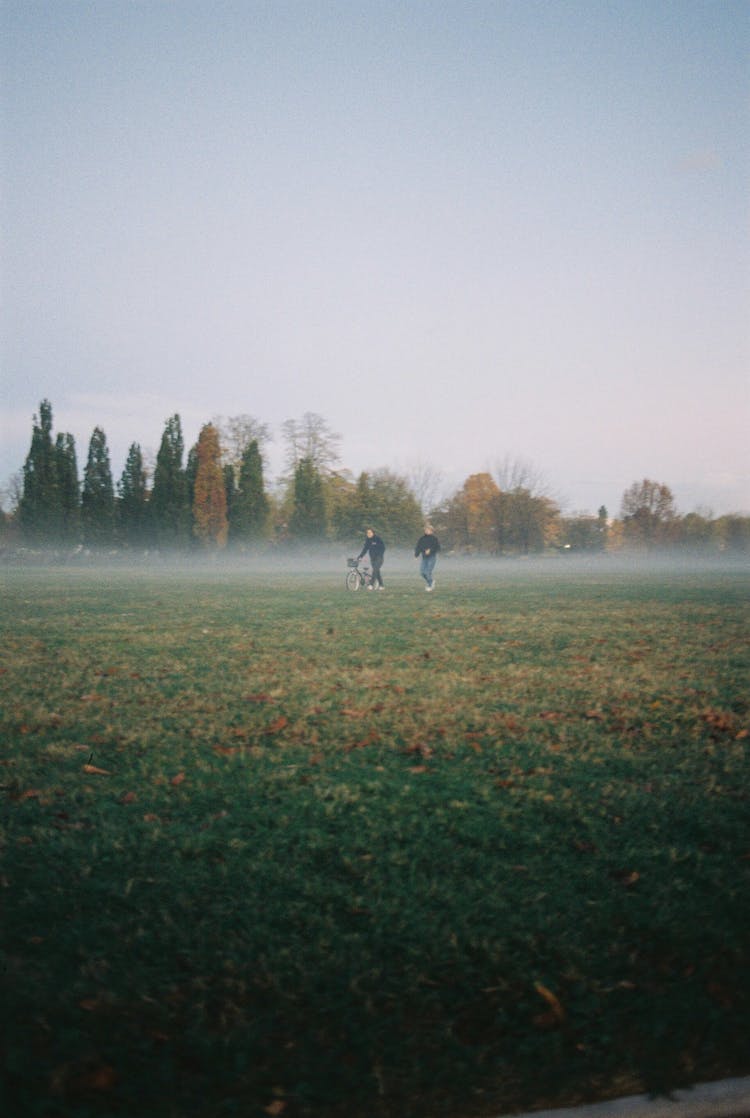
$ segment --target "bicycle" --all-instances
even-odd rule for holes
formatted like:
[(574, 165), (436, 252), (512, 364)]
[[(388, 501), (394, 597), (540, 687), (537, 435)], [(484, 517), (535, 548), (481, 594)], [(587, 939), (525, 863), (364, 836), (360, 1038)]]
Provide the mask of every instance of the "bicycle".
[(361, 588), (370, 588), (372, 585), (372, 575), (369, 567), (364, 567), (360, 568), (358, 559), (348, 558), (347, 563), (349, 569), (346, 576), (346, 586), (348, 590), (355, 591)]

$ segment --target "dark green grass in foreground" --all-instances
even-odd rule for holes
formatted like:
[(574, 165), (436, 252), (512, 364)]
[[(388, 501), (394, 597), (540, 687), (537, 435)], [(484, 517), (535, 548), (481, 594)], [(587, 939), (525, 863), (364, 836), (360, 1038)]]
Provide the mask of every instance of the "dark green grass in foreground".
[(423, 594), (413, 574), (391, 577), (387, 594), (346, 594), (341, 573), (272, 580), (236, 575), (8, 572), (4, 577), (1, 672), (2, 816), (0, 884), (6, 1109), (8, 1115), (141, 1116), (459, 1116), (602, 1097), (621, 1088), (659, 1090), (750, 1070), (750, 880), (748, 578), (739, 574), (512, 576), (503, 565), (476, 582), (443, 563), (438, 594)]

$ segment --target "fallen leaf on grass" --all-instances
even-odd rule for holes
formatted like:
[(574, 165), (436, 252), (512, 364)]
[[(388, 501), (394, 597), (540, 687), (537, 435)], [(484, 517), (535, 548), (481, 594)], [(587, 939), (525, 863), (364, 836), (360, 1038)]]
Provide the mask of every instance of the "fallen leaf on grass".
[(478, 755), (482, 754), (483, 750), (481, 745), (479, 741), (473, 736), (469, 733), (465, 734), (467, 741), (467, 746), (473, 750)]
[(273, 1116), (278, 1116), (283, 1114), (288, 1104), (283, 1100), (277, 1099), (264, 1108), (266, 1114)]
[(50, 1090), (55, 1095), (93, 1091), (106, 1092), (111, 1091), (115, 1086), (119, 1077), (117, 1072), (112, 1066), (105, 1064), (98, 1064), (93, 1061), (87, 1061), (77, 1064), (66, 1063), (56, 1068), (51, 1077), (50, 1084)]
[(374, 730), (370, 730), (369, 734), (364, 738), (352, 743), (351, 743), (344, 747), (344, 752), (348, 754), (349, 753), (356, 749), (361, 749), (379, 743), (380, 739), (379, 734)]
[(233, 756), (239, 752), (239, 747), (216, 745), (212, 748), (216, 754), (222, 756)]
[(424, 758), (428, 758), (432, 756), (434, 751), (431, 747), (421, 742), (416, 742), (401, 751), (407, 755), (416, 754)]
[(626, 869), (617, 870), (611, 871), (610, 876), (623, 886), (628, 888), (636, 884), (640, 877), (639, 871), (630, 871)]
[(92, 775), (111, 775), (110, 771), (99, 767), (89, 763), (83, 765), (82, 770), (85, 773)]
[(553, 1027), (564, 1022), (566, 1018), (565, 1010), (556, 995), (545, 986), (539, 982), (534, 982), (535, 991), (542, 997), (549, 1007), (547, 1013), (541, 1014), (534, 1018), (534, 1023), (540, 1028)]
[(737, 728), (733, 714), (711, 708), (702, 713), (702, 718), (713, 730), (728, 733), (732, 733)]
[(170, 783), (173, 786), (179, 786), (184, 782), (186, 778), (186, 774), (182, 771), (171, 778)]
[(265, 703), (272, 702), (272, 696), (267, 693), (254, 693), (243, 696), (244, 701), (254, 703)]
[(95, 1012), (100, 1009), (103, 1003), (97, 995), (93, 997), (88, 997), (81, 999), (78, 1003), (79, 1008), (86, 1012)]
[(117, 1082), (118, 1076), (116, 1071), (111, 1065), (102, 1065), (85, 1073), (80, 1077), (79, 1084), (84, 1089), (99, 1091), (109, 1091), (113, 1089)]
[(285, 716), (281, 715), (266, 727), (265, 733), (269, 734), (273, 734), (277, 733), (283, 729), (288, 725), (288, 720)]

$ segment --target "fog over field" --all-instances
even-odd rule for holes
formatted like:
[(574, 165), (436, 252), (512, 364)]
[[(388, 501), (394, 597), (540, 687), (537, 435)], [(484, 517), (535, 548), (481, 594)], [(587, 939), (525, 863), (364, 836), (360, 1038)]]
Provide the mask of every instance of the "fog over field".
[[(138, 576), (170, 577), (180, 575), (219, 578), (291, 580), (301, 584), (312, 579), (317, 588), (323, 578), (344, 590), (348, 559), (357, 556), (360, 541), (350, 547), (313, 545), (241, 552), (232, 550), (211, 553), (127, 552), (113, 551), (103, 554), (81, 548), (70, 551), (55, 549), (20, 549), (1, 558), (6, 570), (28, 567), (42, 567), (95, 572), (105, 579), (116, 572), (118, 577), (128, 571)], [(441, 589), (456, 590), (538, 579), (557, 581), (590, 577), (600, 581), (627, 576), (679, 576), (746, 572), (750, 578), (750, 556), (728, 552), (716, 556), (686, 549), (677, 552), (623, 552), (599, 554), (580, 554), (563, 550), (553, 555), (500, 557), (441, 553), (434, 575)], [(382, 571), (385, 584), (406, 588), (411, 580), (416, 589), (422, 589), (418, 561), (408, 547), (388, 548)], [(366, 569), (366, 559), (359, 562)]]

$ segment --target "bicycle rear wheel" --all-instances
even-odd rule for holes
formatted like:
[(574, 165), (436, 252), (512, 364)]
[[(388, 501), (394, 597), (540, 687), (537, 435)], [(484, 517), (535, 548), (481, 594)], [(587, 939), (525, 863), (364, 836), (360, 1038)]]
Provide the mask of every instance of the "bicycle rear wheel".
[(359, 589), (360, 585), (360, 576), (357, 570), (351, 569), (346, 576), (346, 586), (348, 590), (355, 591)]

